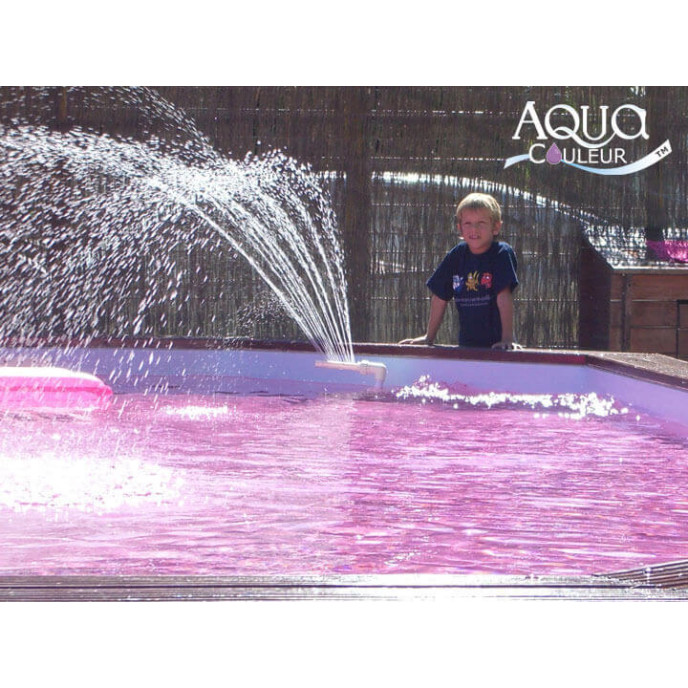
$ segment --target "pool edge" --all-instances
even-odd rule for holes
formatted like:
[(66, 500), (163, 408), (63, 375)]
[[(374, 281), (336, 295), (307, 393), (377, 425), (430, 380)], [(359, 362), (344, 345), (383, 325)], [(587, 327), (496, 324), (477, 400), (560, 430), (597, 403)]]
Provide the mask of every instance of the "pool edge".
[(486, 598), (584, 600), (688, 600), (688, 587), (663, 585), (636, 579), (621, 580), (608, 575), (558, 577), (552, 576), (522, 576), (427, 574), (379, 574), (343, 576), (226, 576), (220, 577), (198, 576), (0, 576), (0, 602), (157, 601), (273, 601), (361, 600), (420, 600)]
[[(553, 364), (589, 367), (688, 391), (688, 362), (661, 354), (601, 351), (577, 349), (523, 349), (507, 351), (499, 350), (463, 348), (438, 345), (432, 346), (358, 342), (353, 345), (355, 355), (395, 356), (496, 362)], [(59, 348), (123, 348), (164, 350), (183, 349), (212, 351), (217, 350), (249, 350), (317, 352), (308, 342), (283, 340), (257, 340), (246, 338), (202, 338), (114, 337), (81, 340), (54, 338), (34, 338), (28, 339), (8, 338), (0, 341), (0, 348), (24, 348), (28, 349), (52, 347)]]

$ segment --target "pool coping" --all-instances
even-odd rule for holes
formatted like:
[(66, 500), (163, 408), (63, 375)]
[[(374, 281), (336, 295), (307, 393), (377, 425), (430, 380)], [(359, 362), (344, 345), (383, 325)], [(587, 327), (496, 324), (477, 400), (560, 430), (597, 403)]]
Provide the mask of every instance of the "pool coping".
[(638, 379), (688, 390), (688, 361), (684, 361), (660, 354), (652, 354), (555, 349), (524, 349), (508, 351), (432, 346), (406, 346), (383, 344), (359, 344), (354, 347), (356, 353), (395, 356), (411, 355), (424, 357), (499, 362), (549, 364), (583, 366), (588, 366)]
[[(300, 600), (399, 600), (412, 599), (493, 598), (597, 600), (609, 599), (658, 600), (688, 600), (688, 559), (603, 574), (567, 576), (524, 576), (481, 574), (389, 574), (369, 575), (279, 576), (0, 576), (0, 601), (159, 601)], [(509, 351), (458, 348), (454, 346), (418, 346), (372, 343), (355, 343), (355, 355), (398, 356), (499, 362), (585, 366), (682, 390), (688, 390), (688, 362), (658, 354), (549, 349), (525, 349)], [(60, 339), (3, 340), (0, 346), (26, 349), (48, 347), (187, 349), (206, 350), (243, 349), (315, 352), (314, 346), (304, 342), (241, 339), (145, 338), (93, 338), (86, 342)]]
[[(600, 351), (572, 349), (521, 349), (508, 351), (440, 345), (403, 345), (387, 343), (354, 343), (353, 347), (355, 355), (389, 356), (518, 363), (570, 365), (594, 368), (628, 377), (688, 391), (688, 362), (662, 354)], [(313, 345), (304, 341), (256, 340), (247, 338), (119, 337), (98, 337), (85, 340), (54, 338), (33, 338), (25, 340), (10, 337), (0, 341), (0, 348), (24, 348), (28, 349), (52, 347), (79, 348), (123, 348), (168, 350), (179, 349), (202, 350), (249, 350), (317, 352)]]

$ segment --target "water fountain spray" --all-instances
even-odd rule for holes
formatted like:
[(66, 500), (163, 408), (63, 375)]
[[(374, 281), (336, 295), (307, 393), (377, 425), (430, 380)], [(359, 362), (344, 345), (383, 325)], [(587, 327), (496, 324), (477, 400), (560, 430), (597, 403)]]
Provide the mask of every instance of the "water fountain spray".
[[(190, 249), (210, 236), (242, 257), (270, 288), (281, 306), (328, 361), (354, 364), (342, 251), (335, 215), (321, 178), (305, 166), (277, 151), (236, 161), (217, 151), (187, 116), (150, 89), (91, 89), (67, 88), (67, 97), (80, 100), (84, 109), (125, 105), (137, 109), (143, 123), (136, 139), (74, 127), (59, 131), (15, 117), (0, 124), (0, 199), (5, 209), (0, 222), (0, 281), (5, 314), (0, 335), (34, 334), (38, 322), (46, 334), (62, 333), (79, 339), (89, 335), (118, 334), (112, 326), (141, 334), (146, 314), (177, 294), (184, 267), (165, 257), (172, 247)], [(31, 103), (40, 102), (43, 90), (47, 117), (53, 102), (48, 89), (33, 89)], [(145, 277), (144, 296), (140, 295), (137, 272)]]

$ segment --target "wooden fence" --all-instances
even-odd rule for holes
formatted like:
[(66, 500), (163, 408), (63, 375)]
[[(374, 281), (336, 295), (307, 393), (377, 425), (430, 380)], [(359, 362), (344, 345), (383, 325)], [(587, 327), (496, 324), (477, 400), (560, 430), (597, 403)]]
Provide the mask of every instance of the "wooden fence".
[[(423, 282), (457, 239), (452, 213), (458, 200), (470, 190), (489, 190), (499, 198), (504, 210), (503, 238), (514, 246), (518, 257), (521, 285), (517, 292), (516, 337), (528, 346), (571, 347), (579, 345), (579, 270), (584, 222), (588, 213), (617, 226), (646, 228), (649, 236), (661, 238), (663, 227), (686, 227), (688, 88), (571, 87), (166, 87), (147, 89), (99, 88), (18, 88), (0, 87), (0, 121), (7, 129), (21, 121), (61, 130), (77, 127), (137, 139), (183, 136), (189, 122), (207, 137), (218, 152), (238, 158), (278, 148), (327, 176), (345, 251), (353, 335), (356, 341), (392, 341), (424, 332), (429, 299)], [(187, 266), (174, 301), (159, 300), (147, 312), (140, 334), (278, 338), (303, 338), (256, 275), (228, 249), (213, 242), (190, 252), (179, 246), (176, 261)], [(602, 115), (628, 102), (646, 110), (649, 138), (624, 142), (630, 158), (642, 157), (668, 138), (674, 148), (670, 157), (642, 172), (623, 176), (597, 176), (563, 165), (517, 164), (505, 169), (504, 160), (527, 150), (530, 141), (514, 141), (513, 134), (529, 100), (543, 113), (557, 103), (590, 106), (591, 130), (599, 131)], [(93, 333), (128, 334), (143, 297), (133, 290), (115, 316), (101, 315)], [(138, 265), (143, 290), (150, 256), (143, 247)], [(438, 341), (455, 342), (454, 323), (446, 322)], [(0, 197), (0, 227), (11, 208), (11, 199)]]

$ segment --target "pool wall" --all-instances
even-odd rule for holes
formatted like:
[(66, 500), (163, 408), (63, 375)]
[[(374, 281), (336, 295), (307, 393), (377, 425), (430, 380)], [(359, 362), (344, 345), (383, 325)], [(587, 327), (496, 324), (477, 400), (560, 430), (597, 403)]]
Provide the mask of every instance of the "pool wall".
[[(373, 386), (373, 378), (354, 372), (319, 368), (314, 363), (323, 359), (321, 354), (302, 344), (247, 341), (229, 344), (220, 340), (118, 340), (107, 344), (93, 342), (90, 346), (56, 345), (44, 342), (37, 346), (7, 346), (0, 348), (0, 360), (6, 365), (51, 365), (92, 373), (107, 382), (115, 393), (178, 390), (205, 392), (330, 393), (365, 390)], [(383, 389), (393, 389), (413, 384), (426, 375), (431, 381), (477, 392), (506, 392), (514, 394), (582, 394), (594, 392), (601, 396), (609, 396), (630, 408), (688, 428), (688, 363), (657, 355), (628, 356), (598, 352), (528, 350), (508, 352), (458, 349), (451, 347), (402, 347), (394, 345), (360, 344), (355, 347), (356, 359), (384, 363), (388, 370)]]

